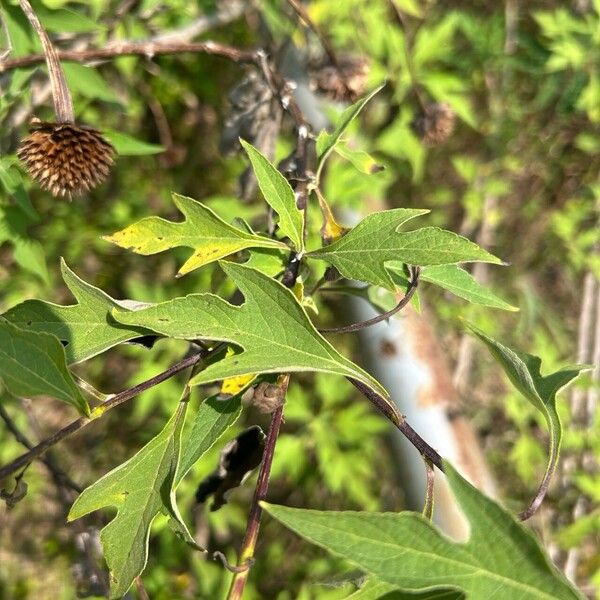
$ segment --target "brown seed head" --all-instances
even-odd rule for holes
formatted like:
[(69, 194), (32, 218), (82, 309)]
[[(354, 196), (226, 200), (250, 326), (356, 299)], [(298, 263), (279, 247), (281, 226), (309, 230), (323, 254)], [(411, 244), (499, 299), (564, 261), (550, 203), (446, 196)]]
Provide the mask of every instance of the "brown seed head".
[(412, 127), (416, 134), (420, 137), (424, 144), (431, 147), (444, 143), (450, 136), (454, 130), (455, 122), (455, 114), (449, 103), (431, 103), (426, 106), (423, 114), (415, 119), (412, 123)]
[(30, 123), (30, 135), (23, 140), (17, 151), (17, 155), (26, 166), (29, 174), (44, 189), (50, 191), (54, 196), (69, 197), (80, 195), (94, 187), (106, 179), (116, 151), (112, 145), (106, 141), (99, 131), (90, 127), (68, 123), (59, 123), (43, 122), (36, 119)]
[(335, 66), (328, 64), (315, 65), (312, 70), (312, 87), (317, 91), (324, 94), (334, 101), (344, 102), (353, 101), (365, 92), (370, 65), (369, 61), (366, 57), (343, 54), (338, 57), (339, 69)]

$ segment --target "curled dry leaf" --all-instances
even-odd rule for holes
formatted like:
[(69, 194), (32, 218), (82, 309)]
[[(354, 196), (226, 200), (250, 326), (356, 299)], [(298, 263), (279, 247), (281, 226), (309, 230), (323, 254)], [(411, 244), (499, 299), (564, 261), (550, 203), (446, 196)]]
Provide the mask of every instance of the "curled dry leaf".
[(454, 111), (448, 103), (443, 102), (441, 103), (432, 103), (425, 106), (423, 113), (412, 122), (413, 129), (426, 146), (435, 146), (446, 142), (453, 132), (456, 118)]
[(55, 196), (71, 198), (80, 195), (96, 186), (106, 179), (116, 153), (114, 147), (94, 128), (67, 122), (63, 123), (43, 122), (35, 118), (30, 124), (30, 135), (23, 140), (17, 151), (17, 155), (25, 165), (29, 174), (44, 189), (49, 191)]

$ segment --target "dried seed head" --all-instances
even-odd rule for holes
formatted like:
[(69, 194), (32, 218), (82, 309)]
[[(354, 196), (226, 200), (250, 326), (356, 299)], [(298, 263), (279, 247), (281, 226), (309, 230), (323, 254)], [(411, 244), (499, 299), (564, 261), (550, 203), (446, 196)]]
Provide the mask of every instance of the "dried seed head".
[(252, 400), (252, 404), (261, 412), (266, 414), (270, 414), (280, 407), (284, 398), (284, 392), (282, 388), (277, 385), (266, 382), (261, 382), (256, 386)]
[(369, 61), (366, 57), (343, 54), (338, 57), (339, 68), (330, 64), (314, 65), (311, 71), (311, 86), (317, 91), (338, 102), (350, 102), (354, 100), (365, 92), (370, 65)]
[(26, 166), (29, 174), (44, 189), (50, 191), (54, 196), (69, 197), (80, 195), (94, 187), (106, 179), (116, 151), (112, 145), (103, 138), (99, 131), (90, 127), (68, 123), (59, 123), (43, 122), (33, 118), (30, 127), (30, 135), (23, 140), (17, 151), (17, 155)]
[(455, 114), (449, 103), (431, 103), (426, 106), (423, 114), (415, 119), (412, 123), (412, 127), (415, 132), (427, 146), (434, 146), (444, 143), (450, 136), (454, 130), (455, 122)]

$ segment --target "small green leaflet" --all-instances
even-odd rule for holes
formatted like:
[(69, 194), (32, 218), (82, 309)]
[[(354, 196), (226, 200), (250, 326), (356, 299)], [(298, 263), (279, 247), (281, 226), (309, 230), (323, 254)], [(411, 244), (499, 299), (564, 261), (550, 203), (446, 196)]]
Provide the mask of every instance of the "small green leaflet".
[(358, 115), (372, 98), (387, 84), (384, 82), (367, 95), (345, 110), (340, 117), (337, 125), (334, 131), (330, 134), (325, 131), (321, 132), (318, 137), (316, 146), (318, 157), (318, 165), (316, 177), (317, 184), (319, 182), (321, 173), (324, 165), (327, 159), (351, 123)]
[(65, 283), (79, 304), (64, 306), (39, 300), (27, 300), (12, 308), (2, 316), (24, 330), (51, 333), (60, 340), (67, 343), (65, 350), (69, 364), (80, 362), (95, 356), (116, 345), (147, 334), (147, 330), (124, 326), (118, 323), (111, 317), (110, 312), (113, 308), (120, 307), (118, 303), (102, 291), (82, 280), (61, 259), (61, 271)]
[(68, 516), (69, 522), (106, 506), (116, 506), (117, 514), (109, 524), (102, 529), (100, 536), (110, 576), (110, 598), (115, 599), (123, 597), (135, 579), (143, 570), (147, 562), (149, 537), (151, 524), (160, 511), (176, 520), (176, 528), (188, 541), (192, 539), (179, 514), (175, 503), (174, 484), (181, 448), (181, 436), (187, 405), (186, 401), (178, 403), (177, 409), (162, 431), (130, 459), (105, 475), (83, 491), (72, 506)]
[[(423, 267), (420, 273), (420, 280), (437, 285), (449, 291), (455, 295), (472, 303), (508, 311), (518, 311), (518, 308), (507, 303), (487, 288), (479, 283), (471, 274), (456, 264)], [(402, 266), (394, 266), (390, 265), (389, 269), (392, 274), (392, 278), (397, 282), (396, 274), (399, 274), (401, 282), (405, 280)]]
[(451, 465), (445, 463), (447, 477), (455, 496), (470, 524), (470, 539), (465, 543), (456, 543), (445, 536), (431, 523), (416, 512), (380, 513), (317, 511), (292, 508), (262, 503), (266, 511), (289, 528), (310, 541), (352, 562), (381, 581), (408, 590), (432, 591), (454, 589), (473, 599), (496, 598), (527, 600), (578, 600), (582, 597), (553, 566), (530, 531), (500, 506), (485, 496), (460, 476)]
[[(581, 371), (593, 368), (586, 365), (577, 365), (566, 367), (545, 377), (540, 374), (541, 362), (540, 357), (514, 351), (499, 343), (471, 324), (466, 324), (469, 330), (478, 338), (485, 343), (495, 360), (501, 365), (509, 379), (519, 392), (528, 399), (530, 403), (542, 413), (547, 423), (550, 439), (548, 464), (540, 490), (547, 486), (555, 471), (559, 455), (562, 436), (562, 425), (556, 407), (556, 395), (567, 385), (578, 376)], [(527, 511), (535, 511), (543, 499), (543, 495), (538, 494)]]
[(247, 153), (249, 158), (260, 189), (266, 201), (279, 215), (279, 230), (282, 235), (289, 237), (296, 251), (301, 252), (304, 246), (303, 225), (303, 216), (301, 211), (297, 208), (295, 194), (289, 183), (273, 164), (253, 146), (244, 140), (240, 139), (241, 144)]
[(0, 318), (0, 379), (11, 394), (24, 397), (33, 397), (42, 395), (51, 396), (72, 405), (83, 415), (89, 416), (90, 408), (75, 383), (67, 367), (64, 348), (58, 339), (51, 334), (25, 331)]
[(234, 306), (213, 294), (194, 294), (132, 312), (112, 311), (115, 318), (125, 324), (145, 327), (169, 337), (188, 339), (199, 338), (231, 342), (242, 347), (245, 351), (210, 365), (191, 380), (192, 386), (247, 374), (313, 371), (333, 373), (357, 379), (376, 391), (389, 402), (389, 396), (381, 385), (356, 365), (341, 355), (317, 331), (304, 310), (291, 291), (278, 282), (255, 270), (239, 264), (222, 262), (221, 267), (241, 291), (245, 299), (243, 306)]
[(178, 277), (186, 274), (193, 270), (247, 248), (286, 248), (284, 243), (243, 231), (223, 221), (212, 209), (190, 198), (173, 193), (173, 202), (186, 218), (184, 222), (173, 222), (157, 217), (146, 218), (103, 239), (142, 255), (150, 255), (181, 246), (190, 248), (195, 251), (179, 270)]
[(348, 233), (334, 243), (309, 253), (308, 257), (326, 261), (336, 267), (344, 277), (379, 285), (391, 290), (395, 289), (394, 283), (385, 265), (388, 261), (399, 261), (410, 265), (425, 266), (479, 261), (500, 264), (500, 260), (467, 239), (452, 232), (434, 227), (427, 227), (407, 232), (399, 232), (398, 229), (406, 222), (429, 211), (422, 209), (406, 209), (398, 208), (370, 214)]
[(119, 156), (143, 156), (157, 154), (165, 151), (165, 147), (160, 145), (149, 143), (135, 138), (124, 133), (112, 130), (105, 130), (103, 135), (113, 144)]

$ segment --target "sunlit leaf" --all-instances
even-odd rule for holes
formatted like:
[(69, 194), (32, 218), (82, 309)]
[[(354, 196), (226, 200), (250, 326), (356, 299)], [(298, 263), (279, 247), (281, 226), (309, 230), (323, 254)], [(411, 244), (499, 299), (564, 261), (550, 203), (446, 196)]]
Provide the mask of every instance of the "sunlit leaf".
[(250, 159), (260, 189), (266, 201), (276, 212), (279, 216), (278, 228), (282, 235), (289, 237), (297, 251), (301, 251), (304, 245), (303, 236), (303, 215), (296, 205), (295, 195), (289, 183), (285, 178), (269, 160), (250, 144), (244, 140), (240, 140)]
[(223, 221), (214, 211), (197, 201), (177, 194), (173, 194), (173, 202), (186, 218), (184, 222), (173, 222), (157, 217), (148, 217), (104, 238), (108, 241), (139, 254), (150, 255), (181, 246), (193, 249), (194, 253), (179, 270), (178, 275), (184, 275), (193, 270), (247, 248), (286, 248), (283, 243), (243, 231)]
[(381, 385), (356, 365), (344, 357), (320, 335), (291, 291), (278, 282), (248, 267), (232, 263), (220, 263), (223, 269), (244, 295), (245, 301), (242, 306), (233, 306), (224, 300), (211, 294), (194, 294), (132, 312), (113, 311), (115, 318), (126, 324), (145, 327), (174, 338), (193, 339), (201, 338), (231, 342), (242, 347), (244, 351), (210, 365), (191, 380), (191, 386), (253, 373), (274, 373), (312, 371), (328, 372), (358, 379), (388, 399), (387, 393)]
[(502, 263), (499, 259), (465, 238), (452, 232), (434, 227), (427, 227), (407, 232), (399, 232), (398, 229), (409, 220), (429, 212), (422, 209), (403, 209), (399, 208), (371, 214), (366, 217), (346, 235), (332, 244), (309, 253), (308, 257), (324, 260), (336, 267), (346, 278), (364, 281), (394, 290), (394, 283), (385, 265), (388, 261), (400, 261), (407, 264), (423, 266), (477, 261), (495, 263)]
[(124, 326), (113, 319), (110, 314), (111, 309), (121, 306), (116, 301), (99, 289), (82, 280), (61, 260), (61, 270), (64, 281), (78, 303), (74, 305), (63, 306), (37, 299), (27, 300), (12, 308), (2, 316), (24, 330), (51, 333), (66, 344), (65, 352), (69, 363), (77, 363), (88, 359), (116, 345), (147, 334), (147, 330)]

